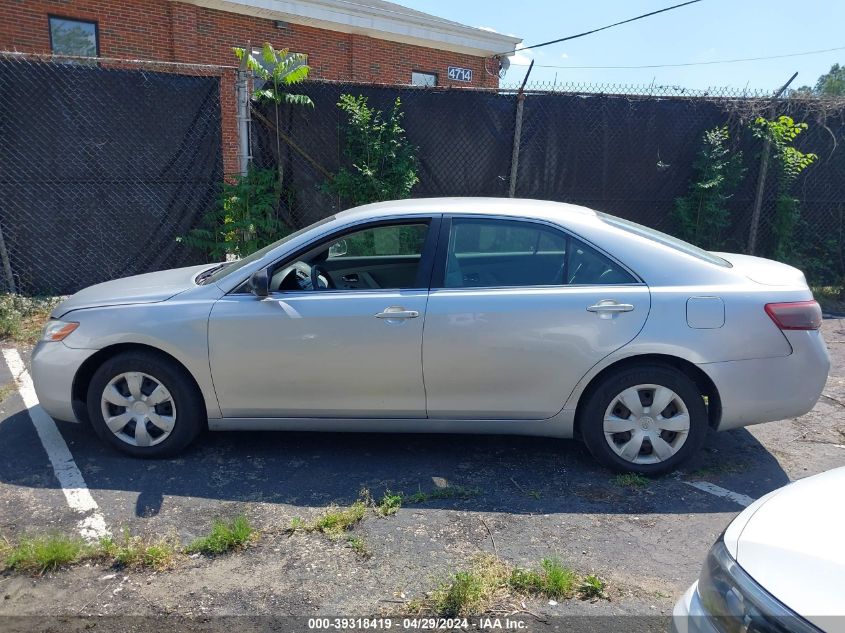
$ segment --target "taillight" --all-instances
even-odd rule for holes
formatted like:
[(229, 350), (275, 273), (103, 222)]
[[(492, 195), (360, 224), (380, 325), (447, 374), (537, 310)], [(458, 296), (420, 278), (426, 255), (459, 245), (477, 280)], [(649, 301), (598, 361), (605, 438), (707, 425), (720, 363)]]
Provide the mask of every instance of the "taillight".
[(822, 323), (822, 313), (819, 305), (815, 300), (809, 301), (765, 304), (765, 311), (776, 325), (782, 330), (816, 330), (820, 328)]

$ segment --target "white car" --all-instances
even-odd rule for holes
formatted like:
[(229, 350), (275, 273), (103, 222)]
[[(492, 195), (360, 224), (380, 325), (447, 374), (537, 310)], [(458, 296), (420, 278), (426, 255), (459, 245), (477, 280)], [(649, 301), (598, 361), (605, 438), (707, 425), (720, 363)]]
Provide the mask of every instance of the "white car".
[(674, 607), (672, 630), (677, 633), (845, 632), (845, 467), (801, 480), (769, 493), (752, 504), (733, 521), (711, 549), (698, 581), (691, 586)]

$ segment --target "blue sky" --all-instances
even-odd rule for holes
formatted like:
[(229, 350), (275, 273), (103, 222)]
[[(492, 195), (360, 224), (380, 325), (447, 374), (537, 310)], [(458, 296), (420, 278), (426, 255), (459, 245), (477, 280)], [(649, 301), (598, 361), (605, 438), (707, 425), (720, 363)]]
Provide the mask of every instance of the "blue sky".
[[(800, 73), (791, 87), (811, 84), (834, 63), (845, 64), (845, 50), (785, 59), (677, 68), (625, 69), (577, 69), (573, 66), (617, 66), (696, 62), (775, 55), (841, 47), (845, 47), (845, 0), (704, 0), (699, 3), (576, 40), (525, 52), (515, 61), (527, 63), (529, 56), (536, 60), (531, 81), (642, 84), (667, 84), (702, 89), (714, 86), (727, 86), (774, 90), (796, 71)], [(480, 0), (393, 0), (406, 6), (469, 25), (517, 35), (528, 45), (584, 31), (681, 2), (681, 0), (525, 0), (521, 2)], [(527, 67), (513, 65), (503, 83), (520, 81)], [(563, 68), (538, 68), (540, 64)]]

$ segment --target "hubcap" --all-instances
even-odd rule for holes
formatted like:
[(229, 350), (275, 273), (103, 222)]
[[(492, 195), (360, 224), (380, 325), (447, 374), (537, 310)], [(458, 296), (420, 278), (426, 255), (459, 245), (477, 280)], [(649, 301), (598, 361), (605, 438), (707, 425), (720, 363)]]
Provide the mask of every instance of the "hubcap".
[(176, 408), (172, 396), (163, 384), (153, 376), (139, 372), (126, 372), (114, 377), (106, 386), (101, 397), (101, 410), (107, 426), (120, 440), (130, 445), (142, 447), (153, 446), (165, 440), (172, 432), (176, 419)]
[(672, 390), (661, 385), (646, 384), (630, 387), (612, 399), (605, 413), (603, 424), (605, 438), (614, 453), (629, 462), (639, 464), (650, 464), (662, 462), (668, 459), (682, 447), (688, 437), (690, 426), (689, 412), (683, 400)]

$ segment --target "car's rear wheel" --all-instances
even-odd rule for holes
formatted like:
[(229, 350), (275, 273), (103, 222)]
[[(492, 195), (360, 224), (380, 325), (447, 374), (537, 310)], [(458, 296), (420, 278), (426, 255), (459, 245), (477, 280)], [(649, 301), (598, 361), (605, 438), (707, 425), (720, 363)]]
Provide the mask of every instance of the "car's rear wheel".
[(697, 451), (705, 439), (708, 427), (706, 406), (703, 397), (695, 383), (683, 372), (667, 366), (650, 365), (623, 369), (608, 376), (590, 393), (580, 414), (579, 424), (582, 436), (589, 450), (600, 463), (614, 470), (654, 475), (671, 471)]
[(190, 443), (201, 430), (206, 417), (202, 397), (192, 379), (182, 367), (162, 355), (144, 351), (131, 351), (116, 355), (107, 360), (96, 370), (89, 384), (87, 406), (94, 430), (105, 441), (121, 451), (137, 457), (162, 457), (177, 453)]

